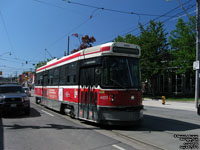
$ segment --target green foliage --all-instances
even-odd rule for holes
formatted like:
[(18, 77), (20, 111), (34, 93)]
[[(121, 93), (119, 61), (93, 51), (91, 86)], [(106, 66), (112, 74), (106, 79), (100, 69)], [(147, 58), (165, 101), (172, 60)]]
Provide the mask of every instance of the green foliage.
[(114, 40), (117, 42), (123, 42), (133, 44), (138, 44), (139, 42), (139, 41), (138, 37), (133, 36), (135, 35), (127, 34), (124, 38), (120, 36), (119, 36)]
[(192, 70), (192, 66), (193, 62), (195, 59), (195, 45), (196, 41), (195, 36), (196, 36), (195, 25), (195, 19), (196, 18), (192, 17), (189, 22), (184, 22), (183, 19), (178, 19), (178, 21), (176, 25), (176, 29), (172, 31), (171, 32), (171, 36), (169, 36), (169, 42), (171, 46), (171, 52), (173, 56), (173, 60), (171, 64), (173, 67), (177, 67), (177, 73), (182, 73), (191, 72)]
[(39, 61), (36, 66), (35, 69), (35, 70), (45, 65), (46, 65), (47, 62), (51, 61), (51, 59), (47, 59), (47, 61)]
[(143, 79), (150, 79), (154, 78), (157, 74), (165, 71), (166, 69), (164, 63), (161, 62), (164, 61), (168, 48), (167, 39), (167, 34), (165, 31), (163, 23), (159, 22), (150, 21), (150, 25), (146, 27), (146, 30), (141, 24), (140, 26), (141, 34), (139, 37), (139, 43), (137, 43), (141, 46), (142, 52), (141, 59), (142, 73)]
[(141, 46), (142, 53), (141, 54), (141, 62), (140, 60), (142, 71), (142, 77), (143, 81), (154, 78), (157, 74), (164, 71), (165, 69), (165, 64), (163, 63), (162, 62), (166, 55), (168, 49), (167, 38), (166, 39), (167, 34), (161, 22), (158, 22), (150, 21), (150, 25), (146, 27), (146, 30), (140, 23), (140, 27), (141, 35), (137, 37), (136, 37), (133, 35), (129, 34), (124, 37), (119, 36), (114, 40), (117, 42), (124, 42), (128, 43), (137, 44)]

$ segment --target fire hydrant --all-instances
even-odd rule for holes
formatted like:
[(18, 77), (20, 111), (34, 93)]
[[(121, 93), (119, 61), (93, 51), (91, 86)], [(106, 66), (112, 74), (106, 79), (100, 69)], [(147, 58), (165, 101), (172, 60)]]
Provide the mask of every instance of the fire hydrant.
[(165, 105), (165, 103), (166, 97), (164, 96), (162, 96), (162, 104)]

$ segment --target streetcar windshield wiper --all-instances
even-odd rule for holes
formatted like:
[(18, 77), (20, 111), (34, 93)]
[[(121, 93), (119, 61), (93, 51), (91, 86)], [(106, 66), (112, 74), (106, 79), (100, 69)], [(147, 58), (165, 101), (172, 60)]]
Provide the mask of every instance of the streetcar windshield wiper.
[(120, 87), (128, 91), (128, 89), (126, 88), (117, 81), (112, 79), (109, 79)]

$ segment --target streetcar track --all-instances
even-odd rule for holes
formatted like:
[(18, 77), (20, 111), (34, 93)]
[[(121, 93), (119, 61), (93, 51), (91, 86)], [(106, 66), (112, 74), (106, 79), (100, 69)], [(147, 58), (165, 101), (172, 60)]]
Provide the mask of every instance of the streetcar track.
[(133, 140), (139, 142), (148, 146), (152, 146), (151, 147), (156, 149), (157, 150), (166, 150), (158, 146), (145, 142), (138, 138), (128, 136), (124, 134), (122, 134), (116, 131), (111, 131), (114, 133), (118, 135), (119, 136), (123, 137), (127, 139), (127, 138), (131, 140)]

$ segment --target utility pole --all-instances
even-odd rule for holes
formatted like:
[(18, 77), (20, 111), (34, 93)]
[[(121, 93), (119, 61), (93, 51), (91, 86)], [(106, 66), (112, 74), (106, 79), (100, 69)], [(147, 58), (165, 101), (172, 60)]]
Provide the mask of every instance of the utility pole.
[[(184, 11), (185, 13), (188, 17), (190, 20), (190, 16), (191, 17), (187, 11), (184, 7), (182, 3), (178, 0), (176, 0), (177, 2)], [(169, 2), (172, 0), (167, 0)]]
[(68, 40), (67, 51), (67, 55), (69, 55), (69, 45), (70, 37), (68, 35)]
[(200, 6), (199, 8), (200, 0), (196, 0), (196, 61), (198, 64), (198, 66), (196, 70), (195, 83), (195, 105), (197, 109), (197, 112), (200, 116), (200, 112), (199, 99), (199, 37), (200, 39), (199, 30), (200, 30), (199, 27), (200, 27), (199, 24), (199, 14), (200, 10), (199, 12)]

